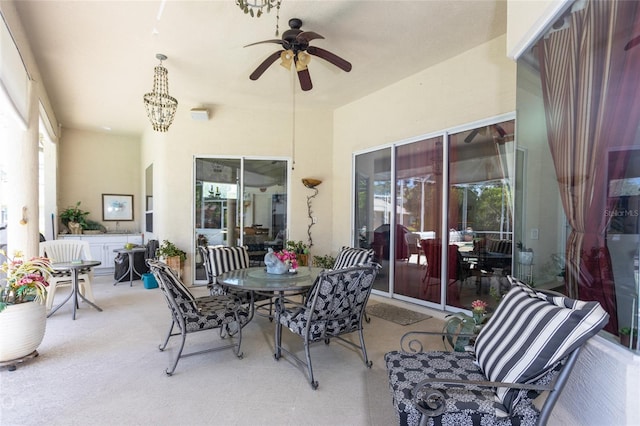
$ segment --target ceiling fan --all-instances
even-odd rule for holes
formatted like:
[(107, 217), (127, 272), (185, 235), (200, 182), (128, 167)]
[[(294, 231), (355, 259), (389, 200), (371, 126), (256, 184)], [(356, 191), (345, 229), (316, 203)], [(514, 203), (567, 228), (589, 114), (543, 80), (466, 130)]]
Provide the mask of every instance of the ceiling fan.
[(301, 87), (303, 91), (311, 90), (313, 86), (307, 66), (309, 64), (311, 55), (321, 58), (331, 63), (344, 71), (348, 72), (352, 69), (352, 65), (347, 61), (340, 57), (324, 49), (309, 45), (310, 41), (317, 39), (324, 39), (324, 37), (312, 31), (304, 31), (300, 29), (302, 25), (302, 21), (297, 18), (291, 18), (288, 23), (291, 28), (282, 34), (282, 39), (276, 39), (266, 40), (250, 44), (245, 47), (266, 43), (272, 43), (279, 44), (284, 48), (273, 53), (264, 60), (255, 70), (250, 76), (250, 80), (257, 80), (266, 70), (270, 66), (280, 57), (282, 67), (290, 69), (292, 63), (295, 65)]

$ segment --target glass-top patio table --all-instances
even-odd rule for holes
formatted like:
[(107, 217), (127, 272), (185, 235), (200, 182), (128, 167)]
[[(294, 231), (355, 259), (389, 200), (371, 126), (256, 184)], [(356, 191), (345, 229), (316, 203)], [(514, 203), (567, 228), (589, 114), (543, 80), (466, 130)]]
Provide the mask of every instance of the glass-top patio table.
[(261, 292), (301, 292), (311, 287), (317, 276), (324, 269), (313, 267), (299, 267), (295, 273), (275, 274), (267, 273), (265, 267), (253, 267), (226, 272), (217, 277), (217, 283), (229, 287), (234, 287), (239, 290), (243, 290)]
[[(323, 268), (309, 267), (299, 267), (295, 273), (275, 274), (267, 273), (265, 267), (261, 266), (230, 271), (222, 274), (217, 277), (217, 283), (224, 286), (238, 290), (250, 291), (263, 296), (271, 298), (276, 294), (281, 298), (292, 295), (305, 294), (312, 286), (319, 273), (323, 270)], [(269, 313), (268, 317), (272, 320), (271, 309), (271, 305), (269, 302)], [(257, 308), (265, 307), (256, 305)]]

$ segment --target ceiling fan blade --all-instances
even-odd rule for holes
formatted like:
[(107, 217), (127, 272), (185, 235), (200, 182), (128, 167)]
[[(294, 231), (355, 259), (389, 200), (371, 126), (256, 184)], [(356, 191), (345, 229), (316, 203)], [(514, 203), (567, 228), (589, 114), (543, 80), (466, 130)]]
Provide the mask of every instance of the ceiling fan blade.
[(313, 46), (309, 46), (306, 51), (310, 54), (321, 58), (333, 64), (343, 70), (347, 72), (351, 71), (352, 67), (351, 63), (328, 51), (318, 47)]
[(296, 36), (297, 41), (298, 40), (303, 40), (307, 42), (307, 43), (312, 40), (317, 39), (323, 39), (325, 38), (321, 35), (312, 31), (305, 31), (300, 33)]
[(629, 41), (625, 46), (624, 49), (626, 51), (640, 44), (640, 36), (637, 36)]
[(271, 40), (266, 40), (253, 43), (246, 45), (243, 47), (247, 47), (255, 45), (269, 43), (273, 43), (277, 44), (284, 45), (284, 40), (280, 39), (269, 39)]
[(265, 72), (267, 68), (275, 62), (281, 55), (282, 51), (276, 51), (264, 60), (254, 71), (250, 76), (250, 80), (256, 80)]
[(312, 84), (309, 72), (307, 68), (303, 69), (302, 69), (297, 72), (300, 85), (303, 91), (308, 91), (312, 89)]

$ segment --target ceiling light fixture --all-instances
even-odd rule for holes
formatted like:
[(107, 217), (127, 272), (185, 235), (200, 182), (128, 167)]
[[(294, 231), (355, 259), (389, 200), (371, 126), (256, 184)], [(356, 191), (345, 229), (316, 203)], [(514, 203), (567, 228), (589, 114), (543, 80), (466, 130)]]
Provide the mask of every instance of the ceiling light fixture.
[(279, 34), (279, 13), (282, 1), (283, 0), (236, 0), (236, 5), (245, 12), (243, 13), (248, 14), (252, 17), (259, 17), (263, 15), (264, 12), (269, 13), (273, 7), (277, 9), (276, 24), (276, 30), (275, 35), (278, 36)]
[(189, 111), (191, 112), (191, 117), (193, 120), (200, 121), (205, 121), (209, 119), (209, 112), (207, 108), (193, 108)]
[(166, 68), (162, 66), (162, 61), (166, 60), (167, 56), (160, 54), (156, 54), (156, 57), (161, 63), (154, 68), (154, 74), (153, 91), (145, 94), (143, 98), (148, 117), (155, 131), (166, 132), (173, 121), (177, 108), (178, 104), (177, 100), (168, 94), (168, 72)]

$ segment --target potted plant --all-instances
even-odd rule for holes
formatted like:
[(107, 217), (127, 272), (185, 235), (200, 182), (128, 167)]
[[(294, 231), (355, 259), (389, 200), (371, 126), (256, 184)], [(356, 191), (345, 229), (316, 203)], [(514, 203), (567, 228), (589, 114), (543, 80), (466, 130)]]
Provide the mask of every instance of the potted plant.
[(335, 264), (335, 257), (334, 257), (330, 255), (325, 255), (323, 256), (313, 256), (313, 266), (322, 268), (327, 269), (332, 269), (334, 264)]
[(289, 240), (286, 244), (287, 250), (296, 254), (297, 261), (299, 266), (307, 266), (308, 264), (309, 245), (301, 241), (297, 241)]
[(632, 330), (630, 327), (624, 327), (619, 330), (620, 340), (621, 345), (631, 349), (636, 349), (637, 347), (638, 331), (637, 327)]
[(163, 240), (162, 244), (159, 247), (156, 252), (156, 256), (162, 260), (173, 269), (180, 274), (182, 264), (186, 259), (186, 252), (180, 249), (173, 243), (167, 240)]
[(84, 233), (89, 234), (99, 234), (104, 233), (106, 232), (106, 228), (102, 224), (98, 222), (93, 220), (87, 219), (86, 224), (83, 228)]
[(75, 206), (66, 208), (60, 212), (60, 218), (63, 224), (68, 227), (72, 234), (80, 234), (87, 225), (86, 216), (90, 214), (88, 211), (84, 211), (80, 209), (80, 203), (82, 202), (78, 201)]
[(517, 248), (520, 250), (518, 254), (519, 256), (519, 263), (523, 265), (532, 265), (533, 263), (534, 253), (532, 248), (527, 248), (520, 240), (517, 244)]
[[(20, 362), (25, 358), (37, 356), (36, 350), (42, 341), (44, 335), (46, 323), (46, 311), (45, 304), (48, 283), (47, 276), (52, 273), (49, 260), (45, 258), (33, 258), (25, 261), (21, 252), (16, 252), (13, 258), (9, 258), (2, 264), (2, 271), (6, 276), (0, 289), (0, 344), (0, 363)], [(16, 364), (12, 364), (13, 370)]]

